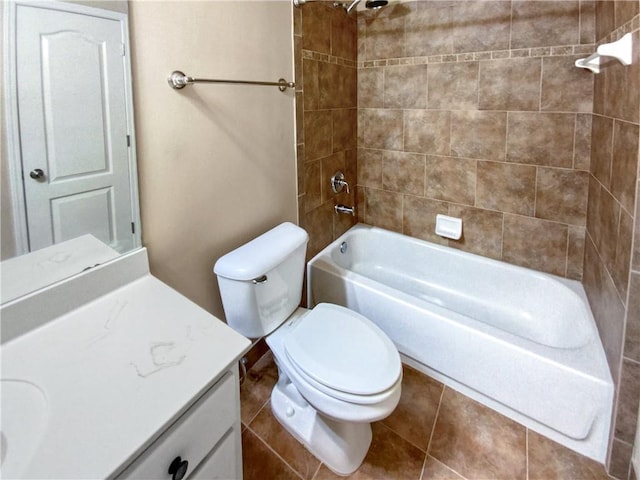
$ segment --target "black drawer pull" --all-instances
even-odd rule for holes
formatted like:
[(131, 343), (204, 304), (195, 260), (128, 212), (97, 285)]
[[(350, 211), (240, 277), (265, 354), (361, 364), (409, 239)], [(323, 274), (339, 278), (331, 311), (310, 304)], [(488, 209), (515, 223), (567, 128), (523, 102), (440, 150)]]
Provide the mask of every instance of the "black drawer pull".
[(167, 472), (172, 475), (172, 480), (181, 480), (185, 475), (187, 471), (188, 467), (188, 460), (182, 460), (180, 456), (177, 456), (171, 463)]

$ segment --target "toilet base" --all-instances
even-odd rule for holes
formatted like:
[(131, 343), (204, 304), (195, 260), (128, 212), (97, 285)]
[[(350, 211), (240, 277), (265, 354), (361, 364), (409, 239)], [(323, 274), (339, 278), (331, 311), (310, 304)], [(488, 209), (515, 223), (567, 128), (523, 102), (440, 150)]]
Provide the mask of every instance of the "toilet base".
[(330, 469), (340, 475), (348, 475), (354, 472), (362, 463), (368, 451), (372, 437), (371, 427), (369, 423), (360, 423), (337, 421), (322, 415), (302, 397), (295, 387), (286, 376), (281, 374), (279, 380), (271, 393), (271, 408), (276, 418), (285, 428), (291, 434)]

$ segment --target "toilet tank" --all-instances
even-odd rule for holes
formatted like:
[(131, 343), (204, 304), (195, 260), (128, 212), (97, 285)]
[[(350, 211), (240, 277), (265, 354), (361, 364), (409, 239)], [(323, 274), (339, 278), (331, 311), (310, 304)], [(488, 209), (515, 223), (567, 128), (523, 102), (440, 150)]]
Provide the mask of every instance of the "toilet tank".
[(287, 222), (280, 225), (221, 257), (215, 264), (214, 272), (217, 276), (227, 323), (235, 330), (249, 338), (256, 338), (264, 336), (274, 330), (291, 315), (300, 304), (305, 261), (306, 245), (309, 239), (306, 231), (291, 223)]

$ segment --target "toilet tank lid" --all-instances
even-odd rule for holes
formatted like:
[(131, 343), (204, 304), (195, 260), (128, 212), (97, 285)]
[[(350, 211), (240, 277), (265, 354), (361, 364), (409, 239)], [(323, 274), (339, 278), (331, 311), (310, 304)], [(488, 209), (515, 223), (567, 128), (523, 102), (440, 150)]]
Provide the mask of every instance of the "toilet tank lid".
[(213, 270), (216, 275), (233, 280), (248, 281), (264, 275), (281, 263), (294, 251), (308, 241), (308, 235), (306, 231), (290, 222), (285, 222), (221, 257), (215, 264)]

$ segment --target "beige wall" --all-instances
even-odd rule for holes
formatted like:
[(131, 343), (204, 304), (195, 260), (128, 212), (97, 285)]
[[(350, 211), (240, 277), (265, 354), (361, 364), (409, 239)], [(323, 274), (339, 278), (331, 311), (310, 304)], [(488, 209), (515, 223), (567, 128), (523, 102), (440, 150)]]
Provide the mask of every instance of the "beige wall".
[(638, 203), (638, 177), (640, 142), (640, 1), (598, 2), (596, 10), (597, 39), (599, 44), (616, 40), (625, 33), (633, 31), (634, 53), (633, 65), (626, 67), (614, 62), (595, 77), (592, 141), (584, 283), (617, 388), (615, 420), (609, 472), (616, 478), (627, 480), (630, 474), (630, 460), (638, 416), (638, 403), (640, 396), (640, 207)]
[(135, 111), (143, 244), (149, 249), (152, 273), (203, 307), (222, 318), (223, 312), (212, 267), (221, 255), (281, 222), (297, 220), (294, 124), (294, 91), (282, 93), (275, 87), (212, 85), (194, 85), (179, 91), (170, 89), (165, 80), (172, 71), (178, 69), (193, 77), (264, 80), (291, 79), (293, 74), (291, 5), (288, 1), (242, 2), (130, 2)]

